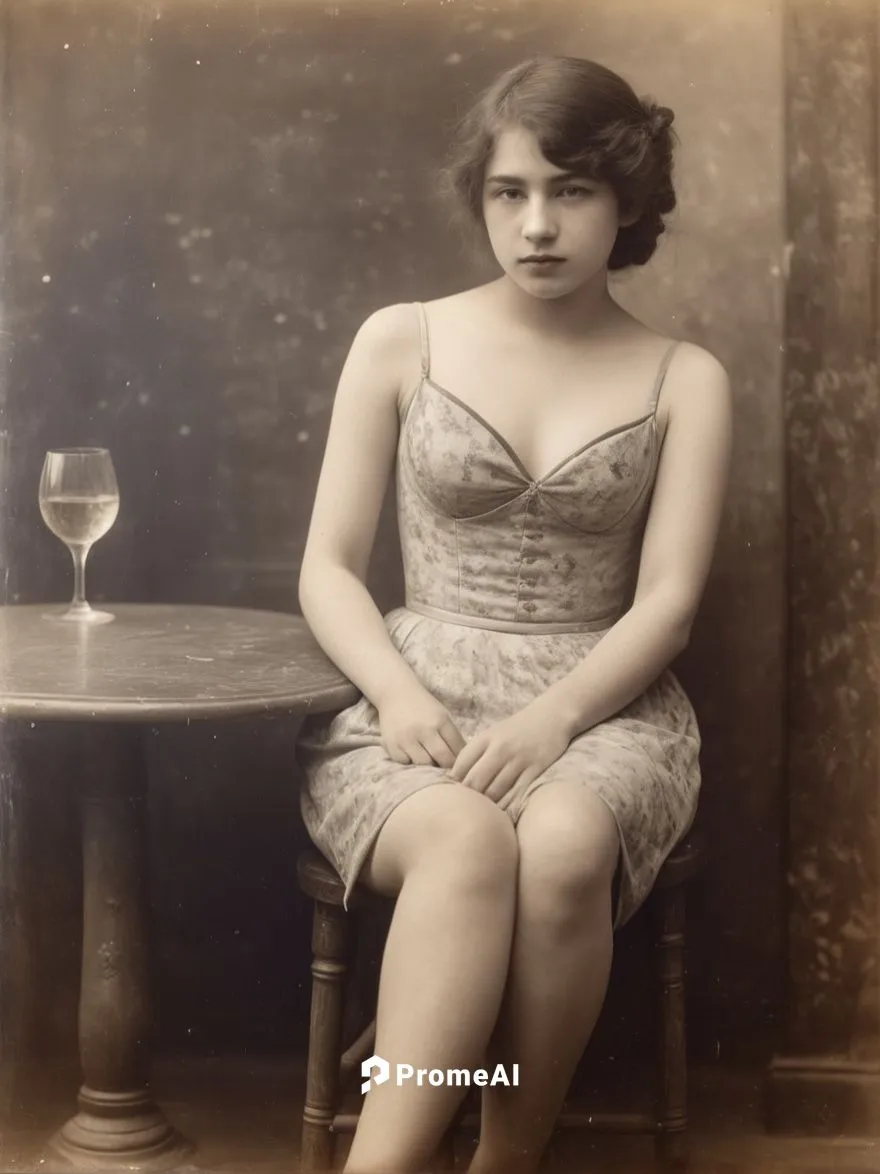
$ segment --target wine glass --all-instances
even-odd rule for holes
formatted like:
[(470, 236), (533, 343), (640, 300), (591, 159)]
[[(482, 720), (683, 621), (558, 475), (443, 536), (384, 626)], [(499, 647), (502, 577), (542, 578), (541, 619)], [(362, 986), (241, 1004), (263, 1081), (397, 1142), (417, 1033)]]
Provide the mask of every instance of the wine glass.
[(114, 619), (113, 613), (93, 609), (85, 599), (85, 564), (91, 546), (111, 528), (118, 514), (119, 494), (115, 471), (109, 450), (102, 448), (66, 448), (46, 452), (39, 488), (39, 505), (43, 519), (49, 529), (69, 547), (74, 563), (74, 590), (71, 602), (66, 609), (44, 616), (48, 619), (95, 624), (108, 622)]

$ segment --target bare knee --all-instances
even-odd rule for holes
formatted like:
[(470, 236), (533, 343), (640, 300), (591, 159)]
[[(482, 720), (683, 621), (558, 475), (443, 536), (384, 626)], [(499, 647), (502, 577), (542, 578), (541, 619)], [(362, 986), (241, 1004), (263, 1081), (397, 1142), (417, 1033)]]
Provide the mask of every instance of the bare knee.
[(557, 921), (565, 923), (610, 909), (612, 883), (619, 855), (619, 833), (613, 816), (603, 801), (579, 788), (575, 791), (566, 784), (550, 784), (535, 794), (520, 819), (517, 829), (520, 865), (519, 869), (521, 900), (525, 899), (551, 923)]
[(433, 828), (414, 866), (433, 871), (449, 886), (466, 888), (495, 888), (514, 897), (518, 860), (518, 842), (512, 822), (492, 801), (477, 793), (461, 787), (461, 800), (449, 805)]
[(449, 784), (430, 787), (411, 796), (393, 812), (380, 833), (365, 878), (382, 892), (397, 894), (407, 877), (418, 874), (430, 878), (451, 896), (456, 892), (493, 894), (514, 901), (518, 858), (518, 841), (511, 819), (485, 796), (461, 786)]

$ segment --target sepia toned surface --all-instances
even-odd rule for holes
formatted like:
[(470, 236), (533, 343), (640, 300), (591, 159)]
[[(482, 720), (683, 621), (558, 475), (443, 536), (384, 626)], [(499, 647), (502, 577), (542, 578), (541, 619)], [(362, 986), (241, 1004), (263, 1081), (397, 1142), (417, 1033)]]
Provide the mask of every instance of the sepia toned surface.
[(5, 718), (58, 719), (83, 728), (82, 761), (83, 924), (81, 988), (78, 1022), (83, 1081), (77, 1100), (79, 1110), (51, 1140), (52, 1153), (80, 1168), (128, 1163), (153, 1169), (177, 1165), (190, 1150), (155, 1104), (148, 1085), (153, 1024), (145, 800), (147, 788), (145, 725), (278, 711), (296, 715), (336, 708), (352, 699), (353, 689), (323, 655), (300, 617), (255, 610), (158, 605), (118, 605), (109, 624), (47, 623), (38, 606), (0, 608), (0, 710)]
[(146, 722), (264, 713), (277, 710), (301, 714), (338, 708), (357, 697), (357, 693), (321, 651), (301, 617), (243, 608), (124, 604), (113, 607), (114, 622), (99, 626), (46, 622), (43, 607), (23, 605), (0, 608), (0, 713), (4, 717)]
[(789, 474), (789, 608), (788, 753), (789, 859), (788, 982), (784, 1047), (771, 1072), (771, 1114), (776, 1125), (865, 1132), (880, 1123), (880, 988), (878, 976), (878, 821), (880, 798), (880, 565), (878, 561), (880, 442), (880, 396), (878, 392), (878, 212), (877, 169), (878, 49), (876, 12), (851, 0), (820, 15), (804, 0), (789, 4), (789, 215), (792, 246), (785, 383)]
[[(494, 269), (462, 251), (433, 189), (450, 122), (497, 71), (537, 49), (598, 57), (676, 111), (679, 207), (650, 267), (614, 280), (616, 296), (653, 326), (710, 348), (731, 371), (738, 412), (733, 486), (711, 583), (691, 647), (677, 668), (702, 721), (706, 783), (702, 814), (711, 851), (705, 883), (694, 896), (689, 937), (694, 1046), (714, 1059), (767, 1045), (767, 1019), (780, 1013), (784, 931), (782, 829), (783, 432), (780, 369), (783, 226), (781, 13), (775, 5), (480, 4), (132, 3), (9, 1), (3, 6), (8, 220), (4, 327), (15, 341), (6, 377), (6, 422), (13, 435), (6, 527), (11, 602), (63, 601), (70, 593), (69, 557), (38, 518), (36, 485), (45, 448), (60, 444), (104, 444), (113, 452), (123, 497), (119, 520), (89, 557), (91, 601), (194, 602), (296, 611), (296, 578), (338, 372), (358, 323), (382, 303), (428, 299), (494, 276)], [(286, 736), (235, 729), (182, 739), (164, 731), (152, 741), (151, 794), (165, 1039), (176, 1046), (224, 1040), (302, 1040), (308, 928), (293, 883), (295, 780)], [(37, 743), (25, 730), (14, 776), (28, 794), (30, 866), (47, 876), (33, 906), (31, 943), (59, 985), (58, 1009), (29, 1028), (41, 1048), (59, 1047), (77, 976), (70, 946), (53, 946), (49, 922), (75, 938), (78, 912), (72, 885), (61, 876), (67, 810), (51, 781), (64, 768), (64, 732)], [(371, 568), (371, 584), (383, 610), (399, 603), (402, 580), (390, 501)]]

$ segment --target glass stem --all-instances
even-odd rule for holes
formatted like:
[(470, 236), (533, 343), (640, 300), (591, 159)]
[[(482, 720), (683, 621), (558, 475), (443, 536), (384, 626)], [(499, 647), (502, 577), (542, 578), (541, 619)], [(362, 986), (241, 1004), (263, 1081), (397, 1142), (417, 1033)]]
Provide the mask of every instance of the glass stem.
[(74, 592), (70, 607), (80, 610), (88, 610), (89, 606), (85, 597), (85, 567), (90, 545), (78, 543), (69, 545), (74, 565)]

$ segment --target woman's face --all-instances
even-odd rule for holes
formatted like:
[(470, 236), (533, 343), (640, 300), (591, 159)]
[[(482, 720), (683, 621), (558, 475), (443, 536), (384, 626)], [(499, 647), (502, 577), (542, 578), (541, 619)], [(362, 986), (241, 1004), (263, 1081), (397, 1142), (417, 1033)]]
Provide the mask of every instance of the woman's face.
[[(535, 134), (519, 127), (506, 129), (500, 134), (486, 168), (483, 192), (483, 215), (491, 247), (504, 272), (525, 291), (539, 298), (554, 298), (570, 293), (605, 271), (621, 222), (616, 195), (608, 183), (577, 177), (552, 165), (542, 154)], [(548, 254), (560, 260), (529, 263), (526, 257)]]

